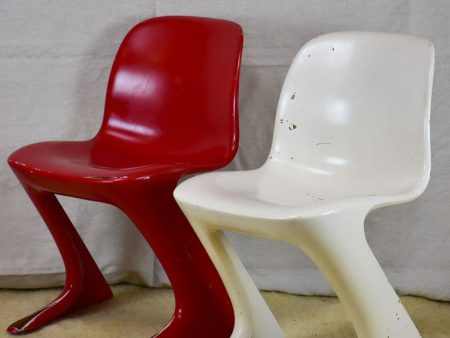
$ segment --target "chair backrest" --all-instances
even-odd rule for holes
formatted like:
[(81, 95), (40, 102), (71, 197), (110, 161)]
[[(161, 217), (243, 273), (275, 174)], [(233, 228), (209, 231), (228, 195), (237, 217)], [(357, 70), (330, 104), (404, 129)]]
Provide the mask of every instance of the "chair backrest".
[(174, 17), (159, 17), (147, 20), (134, 27), (126, 36), (119, 49), (112, 68), (107, 91), (104, 118), (99, 135), (128, 144), (132, 150), (142, 154), (147, 154), (153, 162), (183, 162), (211, 166), (222, 166), (233, 159), (238, 146), (238, 95), (239, 71), (243, 40), (241, 27), (233, 22), (224, 20), (194, 17)]
[(434, 49), (430, 42), (421, 38), (401, 34), (366, 32), (341, 32), (324, 35), (310, 41), (299, 51), (288, 72), (280, 97), (275, 124), (274, 137), (270, 157), (293, 164), (303, 171), (320, 175), (327, 181), (327, 177), (360, 186), (361, 190), (385, 193), (403, 193), (420, 194), (428, 183), (430, 168), (429, 120), (434, 57)]

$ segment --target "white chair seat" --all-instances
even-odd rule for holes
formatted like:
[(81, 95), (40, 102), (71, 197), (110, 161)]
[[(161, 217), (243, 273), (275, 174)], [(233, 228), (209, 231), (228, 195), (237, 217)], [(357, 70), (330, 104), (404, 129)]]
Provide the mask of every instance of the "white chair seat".
[(293, 170), (282, 163), (270, 161), (260, 168), (247, 171), (229, 171), (209, 173), (199, 175), (181, 183), (175, 193), (176, 199), (180, 202), (204, 209), (205, 212), (229, 214), (234, 217), (240, 216), (261, 219), (281, 220), (301, 217), (306, 218), (318, 216), (338, 209), (342, 210), (347, 206), (353, 208), (358, 205), (364, 206), (370, 210), (375, 206), (407, 199), (407, 194), (397, 194), (387, 195), (364, 191), (361, 186), (343, 178), (339, 180), (332, 178), (333, 184), (325, 184), (331, 179), (322, 175)]

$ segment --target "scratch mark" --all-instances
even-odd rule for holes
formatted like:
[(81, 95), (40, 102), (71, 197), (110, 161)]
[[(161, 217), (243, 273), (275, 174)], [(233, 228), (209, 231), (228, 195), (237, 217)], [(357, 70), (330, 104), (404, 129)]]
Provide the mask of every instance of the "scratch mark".
[(85, 178), (93, 179), (98, 180), (113, 180), (119, 178), (116, 176), (85, 176)]

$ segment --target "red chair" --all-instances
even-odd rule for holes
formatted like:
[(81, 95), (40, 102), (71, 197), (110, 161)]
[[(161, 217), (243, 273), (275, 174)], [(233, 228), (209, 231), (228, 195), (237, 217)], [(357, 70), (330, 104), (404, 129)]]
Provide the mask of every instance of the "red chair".
[(9, 157), (8, 162), (49, 228), (63, 258), (67, 274), (65, 287), (59, 297), (35, 313), (16, 322), (7, 328), (10, 333), (25, 333), (36, 329), (64, 315), (111, 298), (111, 290), (68, 217), (55, 197), (56, 194), (109, 203), (119, 208), (129, 216), (155, 252), (170, 279), (176, 299), (176, 309), (172, 320), (156, 337), (228, 338), (233, 330), (234, 318), (231, 302), (215, 269), (188, 222), (178, 207), (172, 195), (180, 176), (196, 172), (220, 168), (232, 160), (238, 148), (238, 115), (237, 98), (240, 62), (243, 39), (240, 26), (229, 21), (194, 17), (159, 17), (142, 22), (133, 28), (124, 39), (113, 64), (106, 95), (104, 119), (98, 134), (92, 140), (77, 142), (43, 142), (22, 147)]

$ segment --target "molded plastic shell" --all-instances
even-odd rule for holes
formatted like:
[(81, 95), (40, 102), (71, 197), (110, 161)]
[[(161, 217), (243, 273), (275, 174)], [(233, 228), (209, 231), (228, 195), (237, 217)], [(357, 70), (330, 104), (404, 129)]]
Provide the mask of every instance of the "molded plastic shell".
[(430, 148), (429, 125), (434, 49), (429, 41), (409, 35), (366, 32), (342, 32), (324, 35), (310, 41), (299, 51), (288, 72), (279, 101), (271, 152), (265, 164), (259, 169), (247, 171), (210, 173), (194, 177), (180, 184), (175, 191), (175, 197), (197, 233), (219, 271), (231, 298), (235, 312), (235, 327), (232, 338), (254, 337), (263, 338), (284, 337), (281, 330), (236, 254), (223, 235), (222, 230), (234, 231), (288, 242), (304, 250), (325, 275), (348, 311), (358, 336), (362, 338), (397, 337), (421, 337), (387, 279), (367, 243), (364, 232), (364, 219), (372, 209), (413, 200), (424, 191), (430, 176)]
[(193, 17), (158, 17), (140, 23), (129, 32), (121, 45), (113, 64), (107, 90), (103, 123), (97, 135), (92, 140), (77, 142), (43, 142), (23, 147), (12, 154), (7, 160), (46, 223), (56, 242), (63, 258), (67, 274), (66, 287), (57, 299), (37, 312), (11, 325), (7, 330), (12, 333), (25, 333), (36, 329), (68, 313), (111, 298), (112, 294), (100, 271), (55, 196), (59, 194), (108, 203), (120, 208), (129, 216), (153, 249), (163, 266), (174, 289), (177, 306), (172, 320), (156, 337), (228, 338), (232, 332), (234, 318), (230, 300), (216, 270), (195, 234), (173, 198), (173, 190), (181, 176), (201, 171), (220, 168), (232, 160), (238, 148), (238, 87), (243, 38), (240, 26), (230, 21)]

